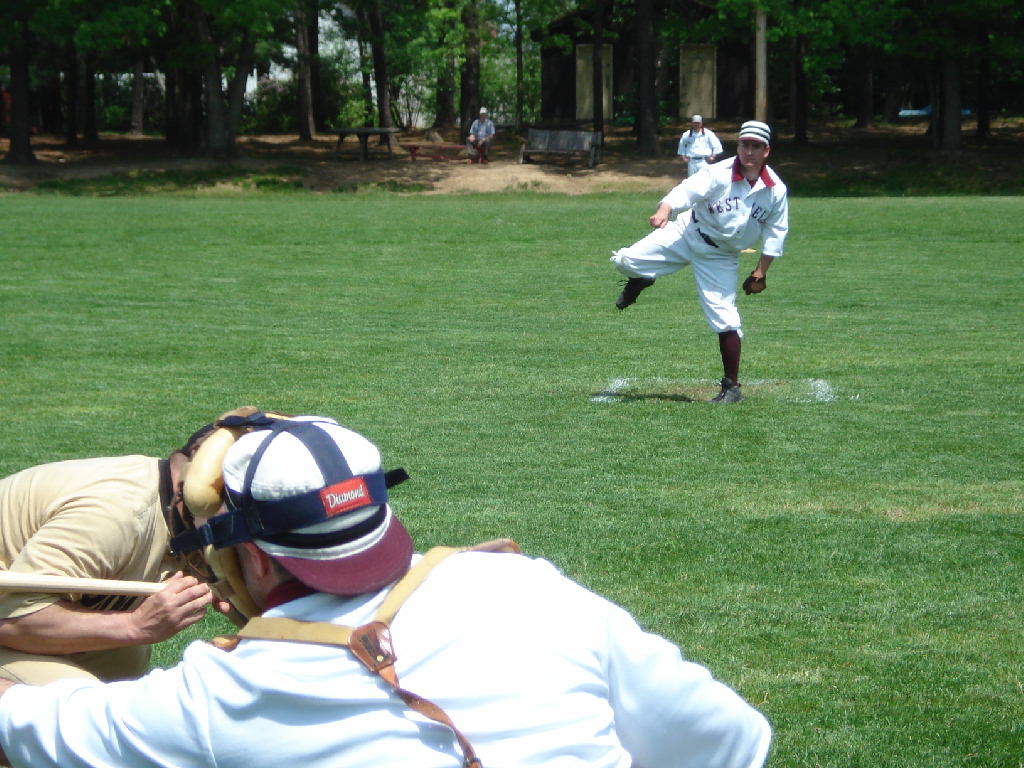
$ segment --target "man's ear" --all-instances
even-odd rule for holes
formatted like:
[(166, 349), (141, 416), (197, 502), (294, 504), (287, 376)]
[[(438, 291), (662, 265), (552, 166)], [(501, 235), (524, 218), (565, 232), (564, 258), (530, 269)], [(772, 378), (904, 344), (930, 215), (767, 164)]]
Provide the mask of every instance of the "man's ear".
[(265, 578), (274, 571), (274, 567), (272, 559), (261, 549), (251, 541), (245, 541), (236, 545), (241, 557), (252, 574), (260, 578)]
[(184, 480), (185, 468), (189, 462), (188, 457), (180, 451), (174, 451), (168, 457), (168, 463), (171, 475), (172, 483), (176, 492), (180, 492)]

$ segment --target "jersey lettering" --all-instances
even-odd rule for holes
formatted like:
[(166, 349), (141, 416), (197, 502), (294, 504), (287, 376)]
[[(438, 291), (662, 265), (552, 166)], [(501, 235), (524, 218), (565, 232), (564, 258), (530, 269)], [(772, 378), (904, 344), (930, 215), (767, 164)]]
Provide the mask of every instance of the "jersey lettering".
[(761, 224), (766, 222), (768, 215), (768, 210), (756, 205), (751, 209), (751, 218)]
[(713, 215), (742, 210), (741, 202), (741, 198), (736, 195), (731, 197), (727, 197), (717, 201), (708, 202), (706, 206), (709, 214)]

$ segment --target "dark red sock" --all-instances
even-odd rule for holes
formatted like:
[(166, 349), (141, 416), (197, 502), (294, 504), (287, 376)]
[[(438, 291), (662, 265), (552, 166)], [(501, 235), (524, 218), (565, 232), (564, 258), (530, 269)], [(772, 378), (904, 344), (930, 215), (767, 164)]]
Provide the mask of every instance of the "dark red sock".
[(724, 372), (724, 376), (739, 384), (738, 376), (741, 352), (741, 340), (737, 331), (726, 331), (719, 334), (719, 343)]

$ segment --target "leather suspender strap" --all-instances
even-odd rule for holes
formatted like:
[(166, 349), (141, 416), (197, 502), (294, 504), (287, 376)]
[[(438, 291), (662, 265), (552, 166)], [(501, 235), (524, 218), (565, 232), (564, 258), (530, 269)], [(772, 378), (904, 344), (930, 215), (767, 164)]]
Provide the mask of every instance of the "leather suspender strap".
[(282, 618), (253, 618), (237, 635), (242, 638), (302, 642), (346, 647), (369, 671), (377, 675), (389, 685), (409, 708), (451, 730), (463, 752), (463, 768), (482, 768), (482, 764), (470, 742), (440, 706), (400, 686), (394, 666), (396, 659), (388, 626), (382, 622), (374, 621), (355, 629), (325, 622), (305, 622)]
[(423, 582), (434, 567), (450, 555), (462, 552), (486, 552), (521, 553), (518, 546), (512, 539), (495, 539), (470, 547), (461, 548), (437, 547), (428, 550), (417, 564), (410, 569), (407, 573), (391, 590), (375, 614), (374, 620), (390, 624), (401, 606), (408, 598)]
[(308, 622), (285, 618), (271, 618), (253, 617), (235, 636), (241, 638), (300, 642), (348, 647), (353, 629), (350, 627), (322, 622)]
[(444, 710), (433, 702), (399, 686), (394, 664), (396, 657), (392, 648), (390, 631), (385, 623), (375, 621), (354, 630), (349, 647), (350, 652), (368, 669), (379, 676), (389, 684), (409, 708), (450, 729), (460, 745), (463, 755), (463, 768), (482, 768), (482, 763), (469, 740), (456, 726)]
[[(388, 593), (373, 617), (373, 621), (389, 625), (403, 604), (425, 580), (432, 569), (449, 556), (462, 552), (520, 553), (520, 547), (511, 539), (494, 539), (469, 548), (435, 547), (427, 552)], [(324, 622), (310, 622), (284, 618), (253, 617), (235, 636), (243, 638), (302, 642), (349, 647), (351, 628)]]
[[(370, 623), (357, 628), (323, 622), (310, 622), (284, 618), (252, 618), (237, 634), (237, 638), (303, 642), (344, 647), (371, 672), (387, 682), (409, 708), (449, 728), (459, 743), (463, 753), (463, 768), (482, 768), (482, 764), (470, 742), (459, 730), (442, 708), (431, 701), (400, 687), (394, 665), (397, 658), (393, 649), (389, 625), (405, 601), (424, 581), (435, 566), (451, 555), (466, 551), (520, 553), (518, 545), (510, 539), (497, 539), (467, 548), (437, 547), (429, 550), (388, 593)], [(235, 646), (229, 642), (217, 645), (229, 650)]]

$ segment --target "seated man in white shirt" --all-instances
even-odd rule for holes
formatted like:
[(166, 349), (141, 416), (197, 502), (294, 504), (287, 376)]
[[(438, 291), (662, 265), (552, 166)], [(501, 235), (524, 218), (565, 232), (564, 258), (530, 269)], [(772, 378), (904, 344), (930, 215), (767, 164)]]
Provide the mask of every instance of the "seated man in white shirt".
[[(114, 686), (91, 681), (67, 681), (48, 686), (0, 685), (0, 744), (14, 766), (77, 768), (100, 765), (278, 768), (284, 765), (362, 765), (376, 768), (585, 765), (589, 767), (759, 768), (772, 741), (770, 725), (758, 711), (666, 640), (644, 632), (625, 611), (561, 575), (550, 563), (512, 553), (460, 552), (439, 562), (399, 608), (386, 634), (373, 621), (391, 586), (415, 565), (434, 560), (414, 555), (411, 537), (389, 507), (387, 489), (399, 471), (383, 473), (378, 449), (368, 439), (324, 417), (276, 417), (258, 413), (223, 420), (186, 479), (185, 495), (191, 509), (207, 509), (195, 519), (198, 527), (175, 538), (178, 550), (205, 547), (212, 566), (228, 575), (233, 601), (263, 614), (244, 628), (236, 645), (193, 643), (177, 667)], [(344, 644), (310, 639), (316, 632), (343, 633), (340, 624), (355, 628)], [(198, 500), (192, 481), (214, 491), (212, 503)], [(219, 470), (203, 481), (208, 466)]]
[(481, 107), (478, 119), (474, 120), (470, 127), (467, 143), (471, 162), (487, 164), (490, 147), (496, 132), (495, 124), (489, 118), (487, 108)]

